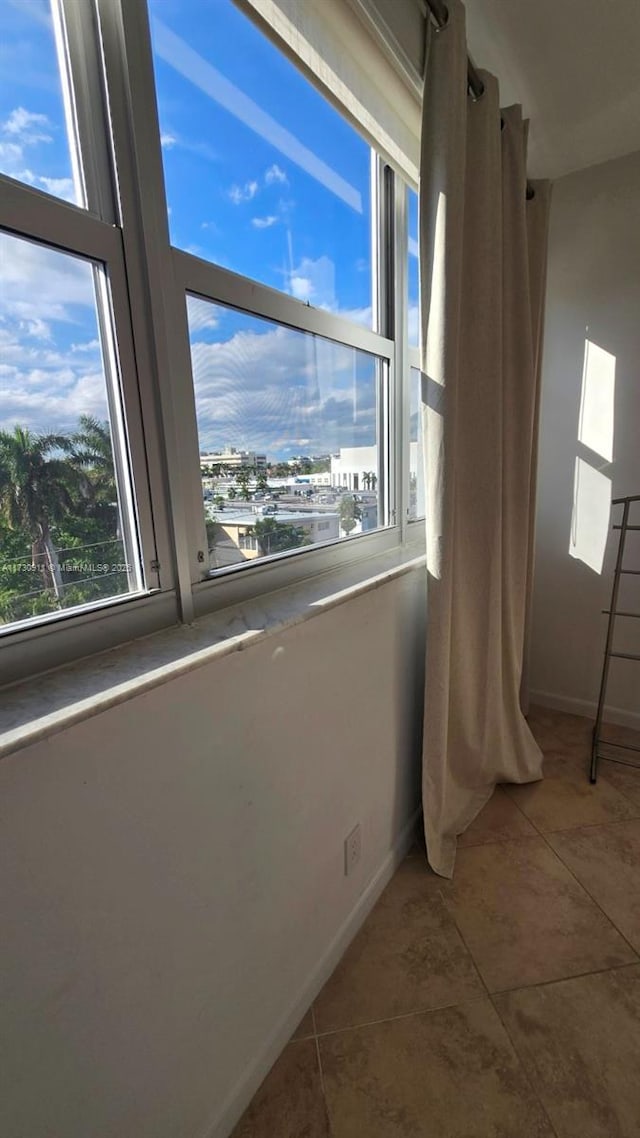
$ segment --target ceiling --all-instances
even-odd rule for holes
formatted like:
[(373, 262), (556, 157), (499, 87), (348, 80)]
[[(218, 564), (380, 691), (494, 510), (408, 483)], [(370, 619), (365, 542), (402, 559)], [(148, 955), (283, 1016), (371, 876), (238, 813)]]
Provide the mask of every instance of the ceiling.
[(499, 78), (502, 106), (519, 101), (530, 121), (528, 170), (533, 177), (558, 177), (571, 171), (609, 160), (640, 149), (640, 0), (466, 0), (468, 47), (475, 64), (494, 73)]

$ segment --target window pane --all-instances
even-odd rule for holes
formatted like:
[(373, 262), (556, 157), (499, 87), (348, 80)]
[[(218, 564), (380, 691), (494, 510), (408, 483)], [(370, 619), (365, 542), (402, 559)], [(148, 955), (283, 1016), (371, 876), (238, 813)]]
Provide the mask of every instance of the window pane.
[(304, 77), (229, 0), (184, 0), (181, 5), (169, 5), (163, 0), (150, 0), (150, 7), (163, 156), (172, 244), (312, 304), (371, 326), (371, 153), (368, 145)]
[(74, 185), (70, 147), (66, 124), (58, 59), (49, 0), (20, 0), (14, 3), (5, 1), (0, 4), (0, 172), (55, 196), (82, 205)]
[(408, 220), (408, 341), (410, 346), (419, 346), (420, 340), (419, 280), (419, 236), (418, 213), (418, 196), (412, 189), (407, 189), (408, 201), (408, 208), (407, 212)]
[(194, 297), (187, 298), (201, 461), (204, 505), (212, 570), (276, 553), (371, 530), (381, 524), (378, 500), (380, 473), (377, 421), (383, 363), (373, 355)]
[(7, 234), (0, 234), (0, 626), (127, 593), (141, 588), (140, 563), (132, 532), (131, 512), (122, 506), (123, 478), (116, 479), (115, 440), (118, 416), (114, 386), (108, 382), (103, 356), (96, 290), (104, 280), (101, 266)]
[(416, 519), (425, 515), (424, 475), (421, 416), (421, 371), (416, 368), (410, 368), (410, 375), (410, 475), (409, 498), (409, 519)]

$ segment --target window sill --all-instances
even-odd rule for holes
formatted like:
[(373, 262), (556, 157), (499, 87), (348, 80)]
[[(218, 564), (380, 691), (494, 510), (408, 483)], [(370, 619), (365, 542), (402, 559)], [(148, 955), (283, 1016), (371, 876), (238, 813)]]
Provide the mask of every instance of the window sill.
[(401, 576), (425, 567), (425, 557), (418, 543), (407, 546), (399, 547), (348, 567), (342, 567), (253, 600), (199, 618), (193, 626), (181, 626), (146, 637), (92, 657), (89, 665), (86, 659), (4, 689), (4, 707), (0, 713), (0, 759), (229, 654), (237, 652), (384, 585)]

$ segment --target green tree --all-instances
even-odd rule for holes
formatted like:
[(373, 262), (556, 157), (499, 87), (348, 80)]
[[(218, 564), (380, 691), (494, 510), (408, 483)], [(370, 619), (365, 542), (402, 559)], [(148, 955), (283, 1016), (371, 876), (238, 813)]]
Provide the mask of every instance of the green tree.
[(72, 458), (73, 446), (67, 435), (37, 435), (17, 426), (13, 432), (0, 431), (0, 517), (9, 530), (23, 533), (31, 544), (31, 567), (39, 573), (45, 590), (52, 590), (58, 603), (62, 599), (63, 581), (57, 553), (52, 536), (52, 526), (70, 517), (90, 495), (90, 485), (86, 474)]
[(256, 522), (252, 530), (258, 540), (260, 555), (265, 556), (291, 549), (295, 549), (310, 544), (310, 539), (304, 528), (289, 524), (279, 522), (272, 518), (265, 518)]
[(230, 500), (235, 500), (237, 493), (235, 486), (231, 486), (228, 490), (227, 495)]
[(108, 422), (101, 422), (90, 415), (81, 415), (79, 421), (79, 428), (71, 437), (71, 458), (74, 464), (86, 474), (90, 492), (84, 503), (83, 516), (94, 518), (106, 529), (105, 537), (116, 539), (119, 521), (118, 514), (118, 499), (110, 428)]
[(362, 512), (352, 495), (343, 495), (340, 501), (339, 510), (340, 525), (344, 533), (348, 535), (355, 529), (357, 522), (362, 518)]
[(240, 496), (244, 501), (249, 501), (251, 496), (249, 487), (250, 475), (247, 469), (241, 468), (237, 474), (236, 478), (240, 491)]

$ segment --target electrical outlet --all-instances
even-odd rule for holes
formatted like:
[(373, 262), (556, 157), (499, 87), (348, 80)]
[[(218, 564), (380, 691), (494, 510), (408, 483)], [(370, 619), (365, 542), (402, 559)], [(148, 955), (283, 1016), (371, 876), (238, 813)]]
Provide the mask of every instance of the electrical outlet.
[(362, 836), (360, 823), (358, 823), (349, 834), (346, 838), (344, 844), (344, 865), (345, 875), (350, 875), (360, 860), (362, 849)]

